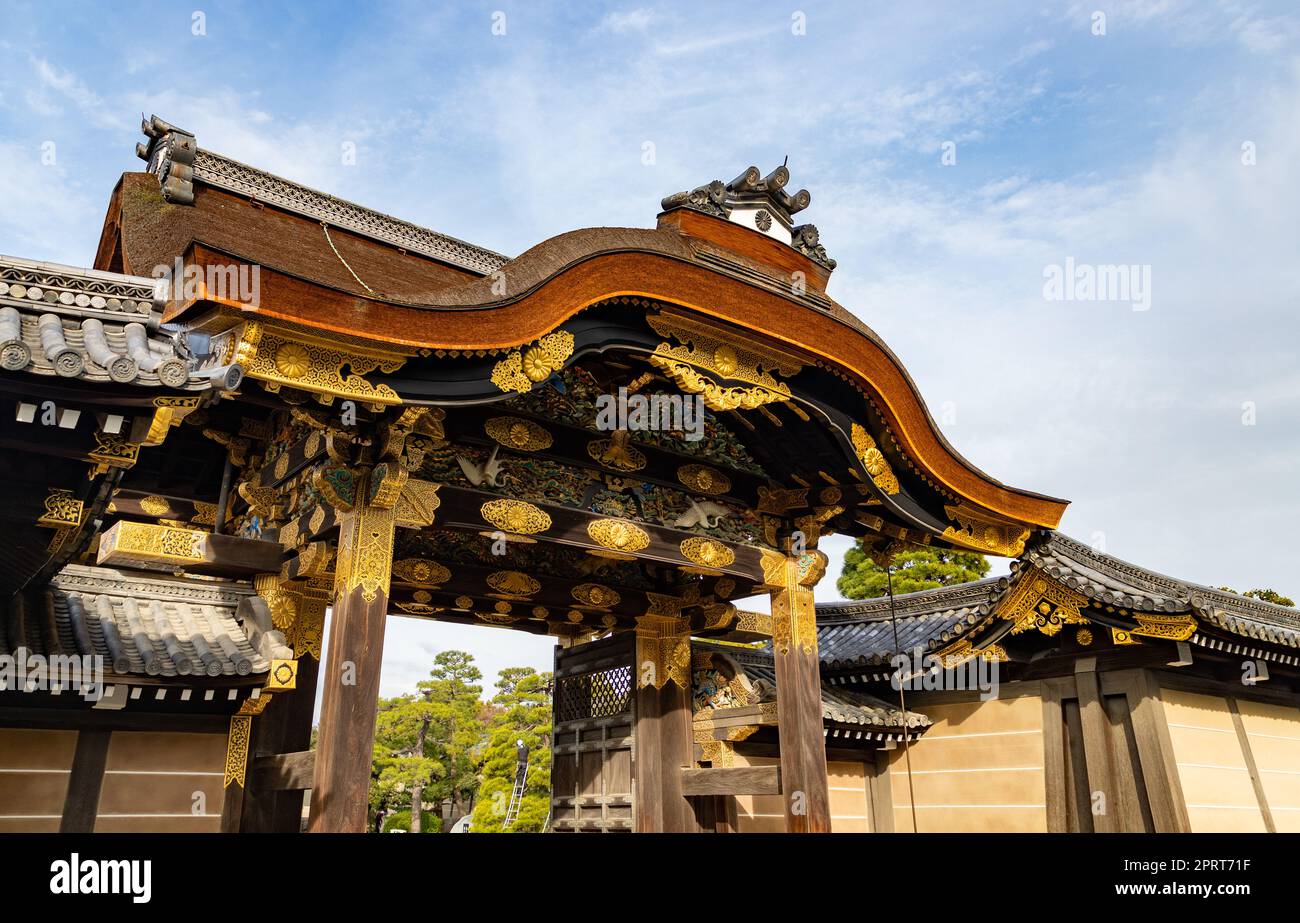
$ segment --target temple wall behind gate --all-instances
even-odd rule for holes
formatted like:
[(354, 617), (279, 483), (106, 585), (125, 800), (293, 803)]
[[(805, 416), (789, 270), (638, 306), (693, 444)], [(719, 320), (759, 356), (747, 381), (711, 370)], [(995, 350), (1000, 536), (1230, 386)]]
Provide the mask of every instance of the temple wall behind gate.
[(86, 729), (20, 728), (0, 728), (0, 832), (58, 832), (70, 822), (74, 829), (101, 832), (219, 832), (224, 796), (223, 782), (227, 740), (225, 734)]
[[(855, 833), (872, 832), (873, 828), (869, 791), (869, 768), (867, 763), (836, 760), (827, 761), (832, 833)], [(778, 795), (734, 795), (736, 810), (736, 833), (784, 833), (786, 828), (782, 797)], [(735, 758), (735, 766), (776, 766), (780, 759), (773, 757), (747, 756), (738, 753)]]
[(1270, 821), (1277, 832), (1300, 832), (1300, 716), (1296, 708), (1270, 703), (1164, 688), (1161, 693), (1189, 821), (1192, 832), (1266, 832)]
[[(894, 831), (899, 832), (1042, 832), (1048, 829), (1044, 775), (1043, 706), (1036, 690), (1024, 689), (1018, 695), (981, 702), (973, 692), (969, 701), (916, 705), (935, 722), (925, 734), (905, 751), (901, 745), (888, 753), (889, 786), (892, 793)], [(914, 790), (916, 808), (914, 828), (911, 804)]]

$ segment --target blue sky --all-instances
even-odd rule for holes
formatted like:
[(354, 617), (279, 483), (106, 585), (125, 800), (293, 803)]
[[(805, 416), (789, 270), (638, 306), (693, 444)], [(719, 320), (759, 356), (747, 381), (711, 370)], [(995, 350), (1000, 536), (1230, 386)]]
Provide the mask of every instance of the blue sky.
[[(0, 23), (0, 252), (82, 265), (92, 260), (107, 198), (120, 173), (141, 168), (133, 155), (141, 113), (154, 113), (197, 134), (201, 146), (511, 255), (576, 226), (652, 224), (661, 196), (758, 165), (766, 172), (788, 155), (794, 185), (812, 191), (811, 220), (838, 266), (830, 292), (880, 333), (905, 362), (948, 437), (972, 461), (1002, 480), (1073, 500), (1062, 528), (1119, 556), (1199, 582), (1300, 592), (1291, 537), (1300, 509), (1296, 462), (1300, 429), (1300, 260), (1300, 15), (1293, 4), (1162, 0), (1074, 3), (446, 4), (61, 3), (3, 1)], [(513, 633), (392, 620), (385, 656), (384, 693), (411, 687), (436, 651), (454, 645), (474, 651), (488, 675), (513, 662), (549, 666), (548, 644)], [(1066, 262), (1150, 266), (1151, 310), (1113, 302), (1045, 301), (1043, 269)], [(944, 142), (955, 143), (956, 164), (941, 163)], [(493, 12), (505, 13), (505, 35), (493, 35)], [(1095, 11), (1105, 12), (1105, 35), (1094, 34)], [(354, 166), (340, 156), (345, 143), (357, 146)], [(207, 34), (192, 34), (196, 7)], [(818, 594), (833, 599), (833, 573)]]

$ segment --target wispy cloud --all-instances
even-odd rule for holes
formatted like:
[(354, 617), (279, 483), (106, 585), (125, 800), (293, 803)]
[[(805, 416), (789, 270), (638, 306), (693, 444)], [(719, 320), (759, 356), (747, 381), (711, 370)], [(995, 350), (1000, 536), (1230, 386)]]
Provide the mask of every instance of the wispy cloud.
[[(662, 1), (576, 8), (531, 4), (511, 14), (508, 34), (494, 37), (484, 10), (401, 3), (336, 23), (330, 11), (232, 8), (211, 12), (208, 37), (191, 36), (187, 16), (154, 20), (155, 42), (128, 55), (144, 5), (95, 23), (32, 4), (0, 41), (10, 66), (0, 79), (0, 253), (87, 263), (117, 174), (139, 168), (130, 151), (135, 119), (153, 112), (198, 133), (201, 144), (258, 166), (509, 253), (579, 225), (651, 225), (661, 196), (789, 156), (794, 182), (814, 192), (807, 215), (838, 262), (831, 293), (875, 328), (901, 356), (958, 449), (999, 478), (1073, 499), (1066, 528), (1164, 571), (1239, 586), (1281, 583), (1293, 570), (1283, 539), (1300, 509), (1293, 459), (1300, 455), (1300, 392), (1290, 345), (1300, 335), (1296, 216), (1300, 205), (1300, 16), (1285, 2), (1108, 1), (1106, 36), (1091, 35), (1093, 3), (1030, 12), (1015, 2), (895, 5), (819, 4), (797, 35), (786, 10)], [(433, 649), (474, 648), (490, 672), (511, 661), (550, 666), (550, 639), (400, 620), (391, 630), (383, 677), (386, 695), (420, 679)], [(1042, 299), (1043, 266), (1065, 259), (1150, 264), (1155, 297), (1148, 313), (1108, 303), (1052, 303)], [(1213, 545), (1227, 512), (1247, 541)], [(1257, 426), (1240, 425), (1244, 401), (1257, 405)], [(956, 143), (956, 164), (941, 164), (942, 143)], [(343, 163), (342, 144), (356, 144), (357, 164)], [(54, 164), (41, 161), (45, 140), (58, 148)]]

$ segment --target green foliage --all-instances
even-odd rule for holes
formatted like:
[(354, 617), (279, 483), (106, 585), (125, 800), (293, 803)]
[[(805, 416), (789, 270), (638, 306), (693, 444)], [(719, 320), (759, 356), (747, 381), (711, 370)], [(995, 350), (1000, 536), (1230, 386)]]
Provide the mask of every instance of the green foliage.
[(480, 717), (481, 674), (470, 655), (459, 650), (438, 653), (428, 680), (420, 681), (415, 694), (380, 700), (376, 724), (370, 803), (373, 812), (405, 808), (409, 824), (412, 798), (417, 791), (423, 804), (437, 804), (449, 797), (458, 805), (469, 804), (477, 787), (477, 766), (474, 751), (480, 746), (485, 728)]
[[(982, 554), (947, 549), (920, 547), (898, 554), (894, 562), (893, 591), (897, 595), (977, 580), (985, 576), (991, 567), (988, 561)], [(837, 582), (838, 592), (846, 599), (869, 599), (888, 595), (888, 581), (886, 571), (867, 556), (859, 543), (846, 552), (843, 571)]]
[(1279, 593), (1272, 589), (1253, 589), (1241, 594), (1228, 587), (1218, 587), (1222, 591), (1256, 599), (1282, 606), (1294, 608), (1296, 604), (1292, 599)]
[[(382, 832), (387, 833), (399, 831), (410, 832), (411, 812), (408, 808), (385, 815), (382, 827)], [(434, 833), (441, 832), (441, 817), (426, 810), (422, 815), (422, 833)]]
[[(478, 798), (471, 823), (473, 832), (541, 832), (549, 813), (552, 717), (549, 673), (538, 673), (530, 668), (515, 667), (501, 671), (497, 684), (498, 692), (492, 701), (493, 713), (488, 726), (488, 742), (483, 761)], [(516, 742), (522, 738), (529, 748), (529, 764), (525, 794), (517, 817), (506, 831), (503, 827), (516, 774)]]

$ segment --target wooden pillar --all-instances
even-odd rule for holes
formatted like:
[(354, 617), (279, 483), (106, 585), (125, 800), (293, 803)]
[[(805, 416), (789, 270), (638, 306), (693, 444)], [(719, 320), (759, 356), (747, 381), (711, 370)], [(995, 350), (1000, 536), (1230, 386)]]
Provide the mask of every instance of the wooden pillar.
[(1093, 832), (1100, 833), (1119, 832), (1119, 797), (1115, 784), (1111, 763), (1110, 740), (1110, 723), (1101, 694), (1097, 676), (1095, 658), (1079, 658), (1075, 664), (1075, 676), (1082, 727), (1089, 791), (1093, 814), (1092, 818)]
[(111, 731), (84, 728), (79, 731), (65, 799), (60, 828), (60, 833), (91, 833), (94, 829), (111, 735)]
[(395, 518), (394, 510), (372, 504), (368, 476), (360, 478), (355, 507), (341, 518), (334, 601), (332, 612), (308, 832), (365, 832), (367, 826), (368, 793), (392, 559)]
[[(255, 726), (249, 765), (259, 758), (309, 750), (319, 666), (315, 658), (299, 657), (295, 689), (287, 693), (276, 693)], [(303, 789), (292, 790), (260, 788), (252, 777), (246, 782), (242, 811), (241, 832), (298, 833), (302, 823)]]
[(788, 832), (813, 833), (830, 832), (830, 809), (821, 698), (820, 668), (812, 587), (825, 572), (827, 557), (816, 550), (792, 557), (764, 550), (762, 560), (765, 584), (771, 592), (771, 598), (782, 791)]
[(636, 662), (636, 721), (634, 735), (634, 777), (635, 831), (640, 832), (693, 832), (698, 829), (693, 808), (682, 792), (681, 771), (692, 766), (692, 715), (689, 697), (690, 679), (690, 646), (689, 623), (683, 619), (646, 615), (638, 620)]

